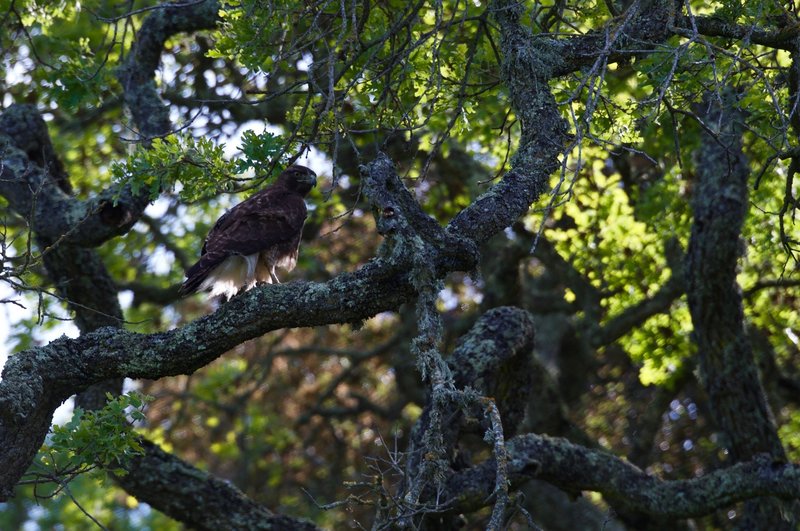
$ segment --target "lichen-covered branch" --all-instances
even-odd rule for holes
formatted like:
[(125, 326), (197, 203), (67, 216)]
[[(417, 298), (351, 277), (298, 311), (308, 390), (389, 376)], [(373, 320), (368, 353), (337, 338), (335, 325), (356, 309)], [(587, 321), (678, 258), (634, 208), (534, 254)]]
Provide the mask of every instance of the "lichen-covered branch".
[(497, 1), (492, 5), (492, 12), (501, 29), (502, 72), (511, 96), (511, 102), (522, 123), (522, 134), (517, 152), (512, 160), (513, 168), (495, 185), (455, 217), (447, 227), (448, 232), (469, 238), (480, 244), (512, 223), (529, 209), (530, 205), (547, 189), (548, 178), (560, 167), (558, 159), (567, 143), (566, 124), (560, 114), (548, 83), (552, 75), (552, 64), (559, 59), (556, 52), (536, 41), (530, 31), (519, 23), (523, 6), (514, 2)]
[(131, 495), (194, 529), (216, 531), (221, 529), (267, 531), (310, 531), (319, 529), (309, 522), (273, 513), (247, 497), (233, 485), (189, 465), (150, 442), (142, 440), (141, 444), (145, 452), (143, 456), (135, 456), (123, 465), (128, 474), (114, 478)]
[(179, 33), (196, 31), (214, 28), (218, 21), (218, 13), (222, 5), (215, 0), (206, 0), (201, 2), (172, 4), (166, 3), (150, 13), (137, 33), (136, 40), (126, 62), (118, 71), (118, 77), (123, 87), (125, 103), (132, 115), (135, 126), (144, 141), (170, 133), (172, 128), (169, 118), (169, 109), (161, 99), (155, 85), (155, 74), (160, 64), (162, 52), (167, 39)]
[[(4, 176), (7, 172), (10, 179), (0, 181), (0, 192), (9, 202), (12, 209), (27, 221), (30, 226), (48, 277), (75, 317), (75, 322), (81, 332), (86, 333), (105, 326), (120, 326), (123, 318), (115, 287), (99, 255), (82, 236), (87, 233), (107, 236), (110, 227), (103, 215), (94, 215), (85, 209), (102, 210), (95, 201), (81, 201), (69, 195), (72, 189), (70, 178), (54, 150), (44, 121), (35, 107), (30, 105), (15, 105), (6, 110), (0, 117), (0, 143), (6, 145), (1, 156)], [(107, 392), (116, 393), (122, 389), (122, 378), (103, 383), (89, 391), (78, 396), (76, 404), (84, 408), (102, 407)], [(115, 224), (110, 225), (115, 228), (121, 228)]]
[[(36, 236), (51, 245), (66, 244), (88, 247), (94, 247), (113, 237), (127, 232), (136, 220), (132, 208), (125, 210), (124, 205), (132, 205), (132, 197), (124, 191), (114, 211), (110, 210), (117, 191), (116, 187), (112, 187), (87, 200), (80, 200), (70, 195), (69, 179), (53, 152), (46, 126), (37, 109), (31, 105), (11, 105), (0, 116), (0, 193), (8, 202), (11, 209), (26, 220)], [(147, 202), (145, 201), (135, 209), (143, 210)]]
[[(702, 516), (740, 501), (760, 496), (771, 495), (788, 500), (800, 498), (800, 465), (775, 462), (770, 456), (761, 454), (748, 461), (689, 480), (664, 481), (648, 474), (626, 461), (604, 451), (589, 449), (560, 438), (526, 434), (507, 441), (509, 478), (515, 486), (534, 478), (546, 481), (569, 492), (593, 491), (622, 504), (630, 509), (656, 516), (676, 518), (686, 518)], [(470, 511), (487, 505), (487, 499), (493, 487), (494, 463), (486, 462), (471, 469), (453, 474), (448, 480), (441, 498), (453, 501), (453, 511)]]
[[(212, 477), (143, 440), (145, 455), (120, 465), (128, 473), (123, 477), (117, 477), (119, 483), (131, 494), (178, 520), (197, 528), (214, 529), (225, 528), (248, 529), (310, 529), (314, 527), (290, 518), (272, 514), (265, 508), (248, 499), (232, 485)], [(121, 327), (122, 313), (117, 296), (117, 289), (96, 251), (82, 246), (68, 237), (52, 242), (50, 232), (53, 228), (34, 223), (34, 235), (43, 251), (43, 259), (48, 275), (75, 314), (75, 321), (82, 333), (86, 334), (101, 327)], [(16, 127), (26, 123), (30, 126), (20, 130), (10, 139), (40, 167), (30, 167), (27, 175), (34, 175), (42, 179), (42, 186), (47, 187), (50, 201), (42, 201), (47, 208), (37, 210), (28, 202), (41, 200), (41, 193), (30, 195), (30, 185), (24, 186), (18, 181), (13, 184), (20, 188), (21, 194), (14, 197), (16, 208), (32, 208), (41, 214), (45, 224), (57, 219), (56, 213), (63, 213), (83, 203), (62, 193), (70, 190), (70, 182), (51, 146), (44, 122), (33, 106), (17, 106), (6, 114), (2, 123)], [(122, 388), (122, 377), (116, 377), (93, 384), (76, 396), (76, 405), (86, 409), (95, 409), (104, 406), (107, 392), (118, 394)], [(31, 415), (37, 419), (20, 432), (27, 438), (18, 442), (33, 443), (38, 428), (46, 425), (47, 407)], [(92, 220), (85, 225), (77, 225), (72, 231), (79, 234), (92, 228)], [(22, 459), (37, 446), (32, 445), (13, 457)], [(50, 168), (47, 172), (39, 171), (43, 168)], [(50, 397), (59, 401), (64, 397)], [(53, 205), (58, 200), (64, 205)]]
[(673, 31), (678, 34), (686, 35), (696, 31), (705, 36), (743, 40), (777, 49), (791, 50), (794, 42), (800, 34), (800, 27), (793, 25), (773, 28), (761, 27), (750, 24), (739, 24), (730, 21), (729, 17), (712, 15), (691, 17), (685, 16), (677, 17)]
[[(71, 190), (62, 167), (54, 155), (44, 122), (34, 105), (11, 105), (0, 117), (0, 192), (16, 212), (28, 219), (36, 235), (53, 243), (68, 243), (85, 247), (97, 246), (113, 237), (126, 233), (139, 218), (149, 202), (148, 193), (133, 194), (129, 186), (111, 186), (91, 199), (79, 200), (68, 195)], [(140, 28), (133, 49), (118, 74), (123, 87), (125, 102), (141, 135), (147, 140), (168, 134), (172, 130), (168, 108), (161, 100), (155, 87), (155, 76), (166, 40), (178, 33), (213, 28), (217, 22), (220, 3), (208, 0), (188, 5), (166, 6), (151, 13)]]
[(161, 333), (144, 335), (107, 327), (74, 339), (64, 338), (13, 356), (5, 366), (0, 383), (0, 460), (5, 472), (0, 479), (0, 499), (5, 499), (43, 441), (54, 409), (69, 396), (103, 380), (120, 377), (157, 379), (166, 376), (192, 373), (238, 344), (276, 329), (362, 321), (383, 311), (392, 310), (414, 298), (415, 293), (405, 271), (382, 260), (373, 260), (354, 273), (345, 273), (326, 283), (296, 282), (255, 289), (230, 301), (213, 314), (199, 319), (181, 328)]
[[(688, 301), (697, 345), (701, 380), (707, 392), (717, 422), (726, 435), (734, 459), (741, 462), (764, 452), (776, 461), (785, 461), (786, 455), (777, 434), (759, 377), (752, 350), (745, 332), (741, 292), (736, 281), (737, 264), (741, 251), (740, 233), (748, 207), (748, 166), (742, 151), (742, 112), (738, 109), (733, 90), (710, 95), (704, 99), (702, 117), (711, 130), (704, 132), (702, 145), (698, 154), (698, 185), (692, 202), (694, 218), (686, 265)], [(772, 529), (793, 528), (780, 514), (778, 507), (764, 502), (748, 511), (744, 518), (753, 526), (756, 522)]]
[(523, 125), (518, 149), (512, 160), (513, 169), (488, 191), (453, 219), (448, 226), (448, 231), (471, 239), (480, 244), (524, 214), (535, 200), (547, 190), (549, 177), (560, 167), (559, 159), (571, 139), (566, 121), (562, 118), (548, 83), (551, 79), (566, 75), (591, 65), (604, 56), (610, 61), (623, 59), (642, 53), (643, 43), (657, 44), (667, 38), (675, 7), (671, 0), (653, 0), (632, 3), (630, 9), (634, 11), (624, 16), (624, 26), (617, 26), (619, 20), (611, 20), (608, 26), (586, 35), (561, 39), (534, 34), (520, 22), (524, 9), (521, 3), (505, 0), (492, 2), (490, 10), (500, 28), (503, 78), (511, 98), (511, 106)]
[(450, 512), (446, 500), (436, 496), (445, 478), (452, 472), (462, 431), (478, 431), (490, 441), (496, 465), (490, 482), (494, 487), (489, 493), (495, 493), (495, 525), (500, 521), (509, 501), (509, 494), (506, 488), (508, 477), (502, 462), (506, 453), (504, 432), (514, 435), (523, 416), (530, 388), (531, 357), (534, 335), (532, 318), (526, 311), (517, 308), (505, 307), (491, 310), (484, 314), (461, 340), (448, 361), (448, 372), (453, 374), (450, 387), (432, 390), (429, 401), (413, 429), (407, 457), (403, 502), (401, 518), (417, 514), (421, 507), (437, 508), (434, 512)]
[[(360, 169), (365, 178), (365, 191), (376, 212), (377, 231), (388, 238), (381, 253), (389, 258), (394, 257), (409, 261), (416, 259), (432, 267), (432, 274), (438, 277), (449, 271), (457, 270), (464, 271), (472, 270), (477, 264), (478, 255), (476, 242), (467, 234), (444, 230), (433, 218), (426, 214), (399, 178), (392, 162), (385, 154), (379, 153), (375, 160)], [(513, 222), (520, 214), (505, 219), (506, 226)]]

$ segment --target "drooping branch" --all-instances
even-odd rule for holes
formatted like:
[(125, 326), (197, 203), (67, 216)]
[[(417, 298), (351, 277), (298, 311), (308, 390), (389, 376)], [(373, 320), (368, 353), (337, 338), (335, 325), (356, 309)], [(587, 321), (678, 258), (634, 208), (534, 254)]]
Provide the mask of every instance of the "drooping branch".
[[(489, 480), (490, 491), (496, 495), (491, 528), (498, 529), (509, 500), (507, 476), (505, 469), (505, 433), (514, 434), (518, 430), (531, 389), (530, 385), (534, 334), (533, 320), (528, 312), (517, 308), (501, 307), (487, 311), (462, 338), (448, 361), (449, 372), (453, 375), (450, 389), (439, 390), (432, 385), (431, 398), (413, 429), (407, 455), (402, 501), (397, 516), (402, 523), (426, 508), (433, 513), (448, 513), (450, 508), (437, 495), (438, 484), (455, 469), (457, 459), (468, 459), (458, 452), (463, 431), (478, 432), (492, 441), (495, 469)], [(453, 515), (442, 514), (445, 519)]]

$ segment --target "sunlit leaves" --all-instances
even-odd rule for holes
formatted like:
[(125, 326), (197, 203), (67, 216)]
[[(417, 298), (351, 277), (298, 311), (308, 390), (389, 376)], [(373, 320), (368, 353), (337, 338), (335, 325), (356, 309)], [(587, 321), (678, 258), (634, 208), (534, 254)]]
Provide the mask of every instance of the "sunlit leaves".
[(229, 176), (233, 174), (233, 166), (224, 159), (223, 146), (215, 143), (206, 138), (196, 138), (186, 135), (154, 139), (150, 148), (139, 147), (124, 163), (112, 165), (112, 172), (117, 182), (129, 184), (135, 194), (144, 189), (153, 200), (164, 191), (173, 189), (179, 182), (182, 186), (181, 196), (190, 201), (215, 193), (222, 187), (231, 187)]
[[(135, 514), (122, 509), (118, 492), (110, 487), (106, 470), (121, 474), (126, 472), (118, 466), (132, 457), (143, 453), (132, 424), (144, 421), (144, 407), (153, 398), (134, 392), (111, 399), (102, 410), (89, 412), (76, 409), (71, 420), (63, 425), (54, 426), (18, 490), (18, 494), (12, 504), (17, 505), (24, 516), (16, 515), (6, 507), (0, 513), (0, 527), (16, 530), (24, 521), (26, 526), (35, 525), (48, 529), (62, 527), (80, 530), (88, 525), (87, 508), (92, 518), (115, 530), (132, 531), (146, 527), (168, 530), (177, 529), (175, 522), (148, 507), (143, 508)], [(46, 501), (47, 511), (35, 510), (34, 505), (41, 510), (42, 501)], [(135, 506), (129, 498), (124, 505)]]
[[(123, 45), (129, 42), (131, 35), (125, 31), (124, 23), (98, 24), (97, 15), (105, 11), (102, 2), (91, 1), (85, 2), (12, 2), (14, 9), (10, 9), (8, 2), (0, 2), (0, 12), (5, 14), (5, 24), (20, 32), (19, 27), (9, 23), (24, 24), (24, 40), (15, 43), (19, 48), (18, 64), (14, 64), (14, 73), (9, 79), (12, 92), (23, 92), (23, 84), (27, 90), (37, 92), (38, 103), (51, 105), (72, 113), (85, 108), (97, 107), (119, 89), (111, 66), (119, 60)], [(34, 83), (28, 83), (28, 75)], [(27, 75), (20, 77), (23, 71)]]
[[(128, 151), (132, 125), (113, 75), (147, 12), (110, 22), (108, 2), (42, 4), (15, 2), (32, 35), (16, 34), (12, 85), (2, 97), (38, 103), (49, 121), (56, 151), (62, 156), (79, 198), (91, 197), (114, 180), (159, 199), (146, 220), (98, 250), (110, 274), (127, 295), (144, 285), (125, 314), (128, 328), (149, 332), (176, 326), (209, 309), (198, 298), (147, 304), (148, 292), (169, 292), (198, 254), (202, 239), (222, 211), (241, 198), (232, 194), (268, 182), (270, 172), (309, 145), (325, 153), (321, 187), (314, 190), (296, 277), (319, 281), (355, 268), (373, 256), (378, 239), (359, 192), (357, 170), (343, 169), (345, 157), (353, 168), (387, 146), (426, 212), (445, 224), (501, 176), (517, 146), (521, 128), (503, 87), (498, 26), (485, 2), (409, 2), (337, 3), (247, 1), (223, 5), (218, 31), (170, 37), (154, 82), (180, 132)], [(683, 33), (658, 43), (638, 42), (636, 52), (614, 59), (599, 50), (588, 50), (598, 62), (550, 83), (577, 146), (566, 157), (559, 193), (544, 216), (540, 203), (525, 221), (533, 232), (544, 224), (544, 236), (599, 299), (592, 313), (580, 308), (587, 296), (577, 286), (557, 286), (551, 298), (578, 341), (660, 291), (668, 279), (682, 275), (680, 254), (667, 261), (667, 241), (686, 249), (692, 219), (689, 205), (697, 175), (692, 155), (702, 139), (696, 108), (704, 94), (724, 85), (735, 86), (748, 121), (744, 145), (755, 173), (766, 167), (745, 228), (740, 275), (748, 321), (769, 335), (779, 363), (796, 358), (797, 301), (787, 289), (757, 289), (759, 282), (792, 274), (779, 252), (775, 212), (780, 208), (787, 164), (769, 156), (796, 143), (788, 128), (787, 54), (740, 41)], [(404, 353), (360, 359), (361, 351), (404, 326), (397, 318), (369, 322), (367, 339), (348, 328), (291, 331), (244, 345), (190, 378), (153, 382), (161, 407), (149, 410), (150, 432), (192, 462), (225, 476), (269, 506), (303, 507), (296, 485), (323, 484), (336, 496), (344, 476), (353, 475), (375, 430), (410, 424), (420, 406), (400, 403), (391, 422), (392, 400), (412, 387), (397, 368)], [(611, 350), (639, 370), (639, 383), (669, 386), (692, 356), (691, 323), (684, 299), (676, 298), (669, 307), (627, 331), (619, 340), (590, 354), (604, 361)], [(618, 2), (550, 2), (527, 4), (521, 22), (542, 39), (566, 40), (604, 26), (616, 31), (624, 18), (609, 13)], [(623, 432), (628, 408), (624, 363), (608, 362), (597, 376), (608, 380), (609, 397), (593, 395), (584, 426), (601, 435)], [(780, 10), (774, 2), (691, 2), (693, 15), (716, 13), (730, 22), (771, 26)], [(470, 281), (453, 274), (447, 281), (453, 304), (445, 308), (455, 331), (473, 317), (481, 296), (490, 293), (489, 276)], [(219, 144), (252, 119), (281, 126), (283, 137), (245, 132), (236, 155)], [(78, 423), (53, 438), (70, 457), (69, 441), (90, 442)], [(94, 425), (111, 446), (94, 452), (101, 461), (124, 446), (102, 425)], [(37, 315), (21, 324), (21, 346), (33, 346), (38, 339), (28, 332), (42, 325)], [(531, 286), (546, 268), (540, 264), (513, 269)], [(64, 302), (47, 297), (41, 307), (46, 317)], [(19, 226), (15, 252), (25, 252), (25, 227)], [(486, 165), (471, 171), (459, 156)], [(138, 1), (119, 8), (135, 9), (155, 4)], [(325, 351), (310, 354), (305, 345), (325, 345)], [(522, 307), (538, 294), (521, 294)], [(38, 286), (42, 274), (24, 280)], [(326, 514), (335, 527), (344, 522)]]
[(796, 462), (800, 457), (800, 412), (793, 411), (786, 423), (779, 428), (779, 434), (785, 446), (787, 447), (788, 457), (791, 461)]
[(124, 470), (118, 467), (118, 463), (126, 460), (132, 456), (142, 454), (143, 450), (130, 423), (143, 421), (145, 417), (142, 409), (151, 398), (133, 392), (115, 398), (108, 394), (108, 403), (101, 410), (85, 411), (76, 407), (72, 419), (63, 426), (55, 425), (46, 443), (41, 450), (33, 470), (42, 469), (52, 478), (63, 477), (67, 481), (76, 474), (101, 467), (105, 467), (119, 474), (124, 474)]
[(253, 131), (249, 130), (242, 135), (241, 156), (234, 163), (234, 172), (243, 173), (251, 169), (258, 175), (262, 177), (270, 175), (270, 168), (274, 172), (280, 169), (275, 163), (276, 159), (283, 154), (283, 161), (287, 158), (285, 154), (287, 152), (282, 138), (269, 132), (264, 132), (256, 135)]
[(289, 111), (291, 121), (299, 124), (300, 135), (314, 133), (321, 145), (371, 141), (375, 133), (397, 132), (407, 139), (417, 138), (433, 150), (441, 149), (448, 137), (453, 136), (464, 142), (476, 139), (490, 146), (503, 122), (503, 115), (495, 111), (499, 86), (498, 55), (490, 34), (485, 7), (475, 3), (423, 6), (419, 17), (410, 16), (411, 6), (401, 2), (376, 5), (368, 9), (361, 5), (331, 4), (312, 14), (307, 5), (293, 2), (277, 4), (253, 1), (227, 7), (223, 13), (223, 28), (216, 36), (212, 57), (235, 59), (255, 72), (256, 85), (278, 82), (303, 95)]

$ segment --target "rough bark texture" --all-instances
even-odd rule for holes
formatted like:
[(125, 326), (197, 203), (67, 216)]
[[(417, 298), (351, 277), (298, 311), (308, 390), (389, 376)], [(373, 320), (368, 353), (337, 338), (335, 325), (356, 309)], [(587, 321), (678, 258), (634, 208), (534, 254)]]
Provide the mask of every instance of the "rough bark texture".
[[(325, 283), (297, 282), (258, 288), (232, 300), (213, 313), (176, 330), (144, 336), (122, 330), (115, 288), (92, 248), (131, 229), (145, 207), (148, 199), (113, 187), (88, 200), (72, 198), (70, 184), (35, 107), (14, 105), (0, 114), (0, 195), (30, 224), (52, 280), (72, 306), (83, 335), (76, 339), (64, 338), (13, 356), (4, 368), (0, 396), (0, 501), (7, 499), (45, 437), (55, 408), (65, 399), (94, 385), (124, 377), (156, 379), (195, 371), (242, 342), (280, 328), (358, 322), (426, 295), (450, 272), (475, 269), (478, 248), (515, 221), (543, 194), (571, 138), (549, 85), (554, 78), (598, 64), (642, 53), (642, 43), (656, 43), (693, 26), (684, 18), (675, 19), (672, 1), (638, 2), (603, 30), (572, 38), (534, 35), (524, 23), (521, 5), (500, 0), (489, 7), (501, 37), (502, 75), (523, 134), (510, 171), (443, 228), (423, 212), (399, 179), (390, 160), (381, 154), (362, 170), (366, 190), (378, 215), (378, 230), (388, 238), (379, 255), (354, 273), (344, 273)], [(514, 488), (538, 478), (573, 493), (588, 489), (601, 492), (614, 507), (670, 518), (698, 516), (758, 496), (797, 497), (800, 490), (800, 467), (788, 464), (772, 424), (744, 331), (742, 306), (735, 280), (739, 233), (747, 204), (746, 173), (736, 115), (730, 106), (709, 104), (705, 122), (717, 133), (708, 136), (700, 153), (700, 184), (695, 197), (695, 222), (687, 262), (686, 287), (678, 270), (654, 296), (608, 320), (603, 327), (567, 330), (579, 339), (571, 347), (585, 362), (593, 352), (667, 307), (686, 289), (696, 330), (701, 372), (720, 426), (728, 436), (738, 464), (694, 480), (663, 482), (612, 455), (564, 440), (533, 434), (519, 435), (506, 443), (502, 459), (474, 463), (457, 449), (461, 435), (478, 436), (487, 427), (453, 406), (453, 423), (444, 429), (450, 459), (439, 506), (451, 515), (487, 506), (499, 492), (496, 482), (502, 464)], [(528, 425), (544, 431), (571, 432), (553, 381), (542, 363), (532, 361), (533, 318), (523, 310), (502, 308), (487, 312), (457, 346), (450, 365), (455, 385), (494, 398), (508, 437), (519, 430), (525, 404), (536, 409), (536, 400), (559, 402), (548, 415), (534, 410)], [(143, 441), (146, 453), (126, 464), (128, 474), (117, 480), (131, 494), (188, 525), (199, 529), (313, 529), (310, 524), (275, 514), (245, 498), (240, 491)], [(212, 28), (221, 4), (210, 0), (158, 8), (147, 16), (118, 75), (136, 130), (144, 144), (170, 132), (169, 112), (156, 90), (155, 75), (165, 42), (176, 33)], [(562, 258), (544, 245), (536, 256), (552, 261), (589, 320), (600, 322), (600, 295), (571, 268), (557, 268)], [(785, 35), (697, 18), (701, 31), (783, 46)], [(750, 508), (745, 523), (776, 529), (789, 526), (781, 518), (775, 501), (759, 501)], [(411, 476), (424, 456), (415, 455), (409, 469)], [(417, 432), (429, 428), (423, 413)], [(561, 333), (573, 325), (558, 320)], [(502, 300), (513, 296), (513, 287), (503, 293)]]
[[(664, 481), (646, 474), (633, 465), (601, 450), (591, 450), (562, 439), (525, 433), (508, 441), (508, 468), (511, 481), (515, 484), (535, 478), (549, 482), (568, 492), (596, 491), (635, 510), (662, 517), (685, 518), (707, 514), (715, 509), (727, 507), (739, 501), (766, 494), (779, 496), (787, 500), (795, 499), (800, 488), (800, 466), (775, 462), (768, 456), (762, 455), (750, 461), (691, 480)], [(494, 472), (492, 462), (486, 462), (474, 468), (457, 473), (448, 479), (442, 499), (453, 500), (453, 511), (468, 511), (485, 505), (492, 492)], [(752, 529), (773, 529), (760, 524)]]
[[(147, 204), (147, 198), (133, 198), (128, 189), (119, 191), (117, 187), (112, 187), (87, 200), (78, 200), (68, 195), (69, 182), (54, 154), (45, 125), (36, 108), (30, 105), (14, 105), (3, 111), (0, 121), (0, 146), (3, 162), (0, 184), (0, 192), (9, 202), (11, 208), (29, 220), (32, 231), (50, 245), (56, 242), (87, 247), (97, 246), (111, 238), (126, 233), (132, 226)], [(112, 207), (113, 198), (117, 193), (121, 193), (117, 206)], [(115, 214), (110, 214), (113, 207)]]
[[(438, 403), (431, 398), (413, 428), (406, 459), (404, 484), (401, 490), (405, 499), (417, 479), (424, 474), (426, 465), (434, 458), (430, 442), (431, 434), (441, 435), (436, 444), (441, 462), (440, 474), (447, 475), (472, 464), (471, 455), (486, 444), (473, 441), (479, 440), (493, 427), (485, 410), (488, 401), (467, 403), (470, 396), (490, 397), (500, 414), (503, 432), (512, 436), (519, 429), (531, 390), (532, 354), (534, 338), (533, 321), (529, 313), (518, 308), (502, 307), (490, 310), (481, 316), (470, 331), (464, 334), (447, 362), (452, 373), (454, 388), (463, 394), (453, 394)], [(419, 507), (437, 507), (436, 515), (429, 516), (414, 524), (424, 529), (443, 529), (458, 528), (458, 519), (438, 496), (437, 485), (429, 484), (406, 510), (412, 513)]]
[(527, 398), (530, 392), (533, 366), (532, 354), (534, 341), (534, 321), (529, 313), (513, 307), (499, 307), (484, 313), (470, 331), (460, 339), (448, 362), (454, 375), (454, 381), (457, 388), (471, 387), (483, 396), (493, 397), (502, 416), (505, 436), (511, 437), (516, 434), (525, 414)]
[(221, 4), (213, 0), (207, 0), (188, 4), (180, 2), (173, 6), (166, 4), (159, 9), (154, 10), (146, 19), (137, 33), (136, 41), (126, 62), (118, 72), (118, 77), (123, 86), (125, 102), (132, 114), (134, 122), (143, 141), (168, 134), (172, 128), (169, 118), (169, 108), (164, 104), (156, 88), (155, 75), (161, 61), (161, 56), (167, 39), (179, 33), (210, 29), (216, 25)]
[(309, 531), (319, 529), (309, 522), (275, 514), (251, 500), (230, 483), (214, 477), (187, 464), (149, 442), (143, 441), (145, 456), (135, 457), (125, 464), (127, 475), (115, 479), (130, 494), (138, 499), (146, 499), (151, 506), (169, 515), (183, 515), (178, 519), (193, 529), (213, 531), (224, 529), (236, 530)]
[[(197, 320), (179, 329), (157, 334), (143, 335), (109, 327), (72, 339), (62, 338), (51, 343), (16, 355), (7, 362), (0, 385), (0, 440), (13, 436), (17, 443), (0, 445), (0, 463), (24, 450), (28, 462), (43, 440), (49, 426), (49, 416), (39, 414), (43, 410), (52, 410), (69, 396), (105, 379), (123, 377), (156, 379), (179, 374), (190, 374), (240, 343), (279, 328), (313, 326), (341, 322), (357, 322), (393, 308), (413, 298), (413, 290), (403, 273), (380, 261), (372, 261), (355, 273), (343, 274), (327, 283), (296, 282), (255, 289), (225, 304), (215, 313)], [(4, 500), (28, 464), (14, 460), (18, 466), (5, 468), (0, 494)]]
[[(715, 419), (725, 434), (734, 460), (742, 461), (764, 453), (776, 461), (786, 461), (786, 455), (777, 434), (759, 377), (752, 350), (745, 332), (741, 292), (736, 281), (737, 263), (742, 251), (741, 230), (748, 205), (747, 181), (749, 170), (741, 148), (742, 114), (737, 108), (733, 93), (725, 90), (721, 95), (709, 95), (704, 101), (701, 115), (709, 127), (698, 155), (699, 181), (693, 201), (694, 219), (686, 266), (688, 300), (694, 328), (694, 338), (698, 346), (699, 365), (702, 382), (708, 394)], [(764, 501), (748, 505), (743, 524), (744, 528), (758, 525), (773, 529), (793, 529), (795, 525), (784, 520), (778, 503)]]

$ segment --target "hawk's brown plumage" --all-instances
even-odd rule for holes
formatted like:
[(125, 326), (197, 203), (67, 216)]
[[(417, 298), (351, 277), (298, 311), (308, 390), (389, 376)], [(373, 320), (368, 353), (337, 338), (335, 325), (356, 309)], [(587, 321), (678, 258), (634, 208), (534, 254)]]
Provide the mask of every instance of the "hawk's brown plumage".
[(244, 289), (250, 289), (258, 282), (279, 282), (275, 272), (276, 266), (291, 271), (296, 263), (302, 229), (307, 215), (304, 198), (316, 184), (316, 173), (303, 166), (295, 165), (288, 168), (280, 175), (275, 183), (250, 197), (221, 216), (209, 233), (202, 248), (200, 260), (187, 271), (187, 279), (181, 287), (180, 292), (185, 295), (198, 291), (210, 290), (212, 295), (224, 295), (229, 298)]

